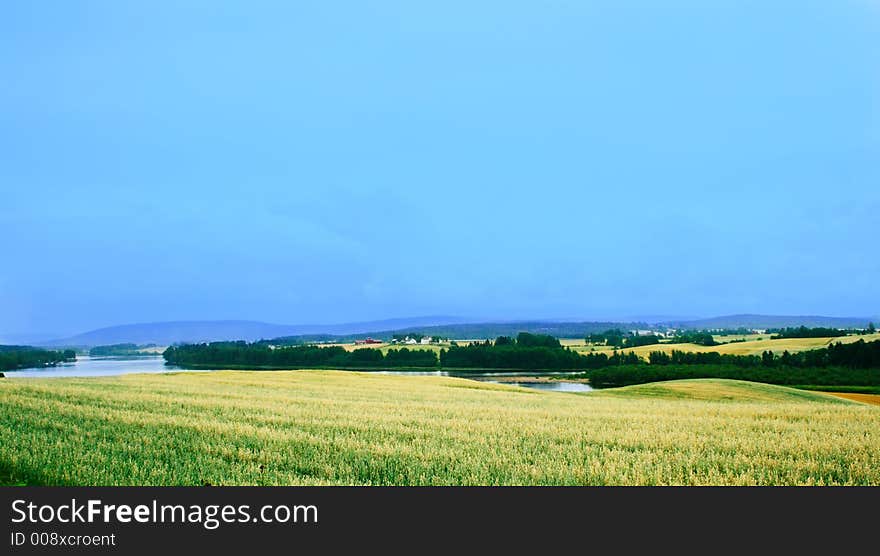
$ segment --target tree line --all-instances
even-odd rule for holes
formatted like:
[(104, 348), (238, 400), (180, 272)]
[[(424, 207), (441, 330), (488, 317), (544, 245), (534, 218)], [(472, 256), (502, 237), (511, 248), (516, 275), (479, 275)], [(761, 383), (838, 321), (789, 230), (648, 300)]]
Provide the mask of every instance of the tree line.
[(440, 365), (444, 368), (469, 369), (474, 370), (497, 369), (524, 370), (584, 370), (592, 367), (588, 364), (594, 359), (584, 357), (566, 348), (553, 348), (538, 346), (520, 346), (513, 344), (494, 345), (488, 340), (483, 343), (474, 343), (464, 346), (455, 345), (440, 351)]
[(562, 346), (557, 338), (549, 335), (521, 332), (515, 338), (508, 336), (500, 336), (494, 341), (475, 342), (462, 346), (455, 343), (448, 348), (440, 351), (439, 363), (442, 368), (455, 369), (459, 372), (494, 370), (533, 370), (538, 371), (585, 370), (600, 367), (609, 364), (609, 357), (603, 353), (582, 355)]
[[(645, 334), (626, 332), (618, 328), (614, 328), (598, 333), (593, 333), (586, 336), (585, 340), (588, 344), (609, 346), (617, 348), (632, 348), (647, 345), (652, 345), (661, 343), (662, 336), (653, 333)], [(720, 345), (715, 340), (712, 333), (705, 331), (681, 331), (666, 343), (693, 343), (698, 345), (709, 346)]]
[(438, 367), (437, 353), (430, 350), (391, 349), (386, 353), (374, 348), (364, 348), (348, 351), (340, 346), (321, 347), (312, 345), (273, 347), (263, 343), (233, 342), (217, 342), (205, 344), (190, 344), (168, 347), (163, 354), (167, 364), (192, 368), (270, 369), (275, 368), (379, 368)]
[(729, 364), (676, 364), (660, 365), (643, 364), (633, 365), (609, 366), (591, 371), (588, 375), (591, 385), (596, 388), (616, 387), (660, 381), (671, 380), (705, 378), (732, 379), (801, 387), (810, 386), (851, 386), (874, 387), (880, 386), (880, 370), (837, 367), (782, 367), (754, 366), (746, 367)]
[(53, 366), (66, 362), (71, 362), (76, 360), (76, 354), (74, 350), (47, 350), (26, 346), (0, 346), (0, 371), (30, 368), (35, 368)]
[(791, 353), (785, 349), (780, 355), (768, 350), (759, 355), (743, 355), (723, 354), (716, 352), (689, 352), (674, 350), (670, 353), (657, 351), (649, 353), (648, 360), (651, 365), (691, 365), (722, 364), (743, 367), (763, 366), (768, 367), (837, 367), (866, 369), (873, 368), (880, 369), (880, 341), (865, 342), (863, 339), (847, 344), (836, 342), (824, 348)]
[(649, 354), (647, 365), (641, 364), (610, 365), (593, 370), (588, 375), (593, 386), (598, 388), (622, 386), (664, 380), (691, 378), (730, 378), (778, 384), (799, 385), (846, 385), (875, 386), (880, 385), (880, 341), (867, 342), (860, 340), (847, 344), (837, 342), (825, 348), (792, 353), (785, 351), (780, 355), (766, 350), (760, 355), (736, 355), (713, 352), (687, 352), (674, 350), (670, 353), (657, 351)]
[(632, 348), (645, 345), (651, 345), (660, 343), (660, 336), (652, 333), (648, 334), (642, 334), (626, 332), (618, 328), (605, 330), (604, 332), (593, 333), (586, 336), (585, 340), (588, 344), (609, 346), (617, 348)]
[(349, 351), (340, 346), (271, 346), (264, 343), (225, 342), (171, 346), (163, 354), (167, 364), (191, 368), (266, 369), (279, 368), (325, 368), (358, 369), (381, 368), (448, 368), (463, 372), (497, 369), (546, 371), (585, 370), (612, 365), (635, 364), (641, 361), (637, 355), (630, 353), (591, 353), (583, 355), (561, 346), (558, 339), (548, 335), (521, 333), (515, 338), (503, 335), (494, 341), (476, 342), (465, 345), (454, 344), (438, 353), (432, 350), (399, 348), (383, 351), (373, 348), (362, 348)]
[(836, 337), (847, 336), (847, 331), (834, 328), (816, 327), (810, 328), (803, 326), (793, 328), (771, 329), (767, 331), (772, 333), (771, 339), (802, 338), (815, 338)]
[(671, 339), (669, 343), (690, 343), (705, 346), (715, 346), (720, 344), (714, 339), (713, 334), (707, 331), (687, 331), (678, 333)]
[[(705, 375), (710, 368), (769, 369), (779, 374), (780, 370), (825, 368), (870, 370), (875, 373), (880, 372), (880, 341), (866, 342), (862, 340), (848, 344), (835, 343), (825, 348), (795, 353), (766, 351), (760, 355), (736, 355), (713, 352), (693, 352), (674, 350), (670, 353), (655, 351), (650, 353), (646, 362), (633, 352), (593, 352), (582, 354), (562, 346), (555, 337), (538, 334), (521, 333), (515, 338), (500, 336), (494, 341), (474, 342), (467, 345), (454, 344), (438, 354), (432, 350), (391, 349), (384, 353), (379, 349), (365, 348), (348, 351), (340, 346), (319, 347), (314, 345), (278, 347), (257, 343), (233, 342), (172, 346), (165, 351), (165, 359), (169, 364), (194, 368), (234, 368), (247, 369), (296, 368), (359, 369), (382, 368), (447, 368), (461, 372), (494, 370), (567, 371), (585, 371), (593, 380), (592, 372), (602, 369), (613, 369), (597, 378), (601, 384), (602, 377), (617, 376), (640, 367), (652, 367), (654, 375), (664, 368), (694, 367), (692, 374)], [(631, 383), (631, 377), (623, 381)]]

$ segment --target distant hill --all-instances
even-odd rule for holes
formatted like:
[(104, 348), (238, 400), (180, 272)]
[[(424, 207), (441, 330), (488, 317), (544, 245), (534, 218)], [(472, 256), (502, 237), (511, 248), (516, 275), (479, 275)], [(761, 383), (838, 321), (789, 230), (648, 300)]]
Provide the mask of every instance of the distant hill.
[(789, 316), (746, 314), (740, 314), (685, 321), (672, 321), (663, 323), (673, 328), (696, 329), (737, 328), (743, 327), (748, 328), (757, 328), (761, 329), (805, 326), (810, 327), (855, 328), (865, 327), (869, 322), (878, 322), (877, 317), (837, 317), (815, 316)]
[(537, 321), (520, 321), (518, 322), (478, 323), (455, 324), (407, 329), (394, 331), (396, 333), (416, 332), (444, 337), (467, 339), (494, 338), (501, 336), (515, 336), (520, 332), (526, 332), (536, 334), (545, 334), (561, 338), (582, 338), (591, 333), (603, 332), (613, 328), (621, 328), (625, 330), (647, 328), (646, 323), (596, 322), (559, 322)]
[(12, 344), (17, 345), (32, 345), (36, 343), (46, 342), (58, 337), (60, 337), (58, 333), (51, 334), (47, 333), (40, 333), (0, 333), (0, 344), (4, 344), (8, 345)]
[[(349, 341), (369, 335), (378, 339), (389, 339), (394, 334), (413, 333), (457, 339), (483, 339), (501, 336), (514, 336), (520, 332), (546, 334), (561, 338), (582, 338), (591, 333), (603, 332), (609, 329), (636, 330), (663, 328), (696, 329), (719, 328), (768, 328), (806, 326), (812, 327), (861, 328), (872, 322), (880, 325), (880, 319), (849, 317), (742, 315), (734, 315), (702, 319), (665, 322), (646, 320), (624, 322), (618, 321), (590, 321), (576, 322), (544, 321), (516, 321), (508, 322), (448, 324), (433, 326), (420, 326), (335, 336), (301, 336), (299, 341)], [(294, 341), (298, 338), (287, 338)]]
[[(124, 343), (169, 345), (175, 343), (191, 343), (232, 340), (288, 340), (292, 343), (323, 340), (347, 341), (368, 336), (387, 339), (393, 334), (415, 333), (459, 339), (476, 339), (514, 336), (520, 332), (547, 334), (562, 338), (582, 338), (589, 334), (615, 328), (626, 330), (655, 328), (645, 322), (584, 321), (578, 322), (542, 320), (538, 321), (474, 322), (460, 317), (444, 316), (426, 316), (351, 323), (315, 325), (284, 325), (242, 320), (214, 321), (186, 321), (131, 324), (103, 328), (70, 337), (40, 342), (36, 345), (54, 346), (90, 347)], [(870, 320), (880, 325), (880, 318), (800, 316), (732, 315), (703, 319), (664, 322), (655, 326), (691, 329), (724, 328), (771, 328), (804, 326), (813, 327), (865, 327)]]
[(467, 320), (459, 317), (439, 316), (390, 319), (364, 322), (322, 325), (283, 325), (252, 321), (235, 320), (221, 321), (185, 321), (130, 324), (101, 328), (73, 336), (38, 343), (45, 346), (68, 346), (89, 347), (124, 343), (168, 345), (179, 342), (189, 343), (232, 340), (244, 340), (251, 341), (296, 335), (344, 335), (364, 333), (372, 331), (444, 324), (461, 322)]

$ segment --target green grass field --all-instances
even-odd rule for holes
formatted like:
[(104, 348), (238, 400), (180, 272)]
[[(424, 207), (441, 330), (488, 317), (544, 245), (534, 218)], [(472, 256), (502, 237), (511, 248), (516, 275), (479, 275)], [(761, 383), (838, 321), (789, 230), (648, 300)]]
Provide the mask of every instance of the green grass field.
[(791, 484), (880, 485), (880, 407), (788, 388), (724, 380), (675, 381), (580, 394), (545, 392), (445, 377), (408, 377), (334, 371), (222, 372), (65, 379), (0, 379), (0, 480), (6, 483), (64, 485), (315, 485), (609, 485), (787, 485)]

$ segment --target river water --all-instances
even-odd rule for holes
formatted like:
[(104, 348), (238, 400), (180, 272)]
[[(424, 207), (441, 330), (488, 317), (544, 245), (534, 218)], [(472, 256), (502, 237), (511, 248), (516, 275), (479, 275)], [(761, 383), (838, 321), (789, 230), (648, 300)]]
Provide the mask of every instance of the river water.
[(517, 386), (540, 390), (563, 392), (586, 392), (591, 391), (594, 389), (588, 384), (577, 382), (569, 382), (562, 380), (539, 382), (505, 382), (489, 380), (484, 380), (487, 382)]
[[(138, 373), (151, 373), (184, 372), (185, 370), (175, 366), (166, 365), (163, 356), (147, 357), (100, 357), (78, 356), (76, 361), (52, 367), (6, 371), (5, 376), (10, 378), (23, 377), (39, 378), (62, 377), (90, 377), (109, 376)], [(563, 381), (539, 382), (503, 382), (492, 379), (504, 376), (534, 376), (535, 373), (523, 372), (454, 374), (444, 371), (374, 371), (381, 374), (390, 374), (420, 376), (454, 376), (493, 383), (505, 384), (533, 389), (566, 392), (583, 392), (593, 390), (588, 384)]]
[(15, 371), (4, 371), (5, 376), (12, 378), (19, 377), (85, 377), (108, 376), (137, 373), (160, 373), (181, 370), (173, 366), (166, 366), (163, 356), (130, 358), (126, 357), (100, 357), (78, 356), (74, 363), (67, 363), (52, 367), (26, 369)]

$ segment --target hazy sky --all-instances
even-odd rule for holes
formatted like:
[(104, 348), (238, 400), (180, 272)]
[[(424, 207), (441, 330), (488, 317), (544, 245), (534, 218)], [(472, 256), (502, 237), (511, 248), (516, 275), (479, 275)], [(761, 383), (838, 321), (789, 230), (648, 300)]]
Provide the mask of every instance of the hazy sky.
[(877, 316), (880, 306), (880, 1), (538, 2), (320, 2), (4, 2), (0, 17), (0, 332), (70, 333), (118, 323), (184, 319), (251, 319), (285, 323), (322, 323), (434, 314), (495, 318), (603, 318), (639, 315), (710, 315), (746, 312)]

